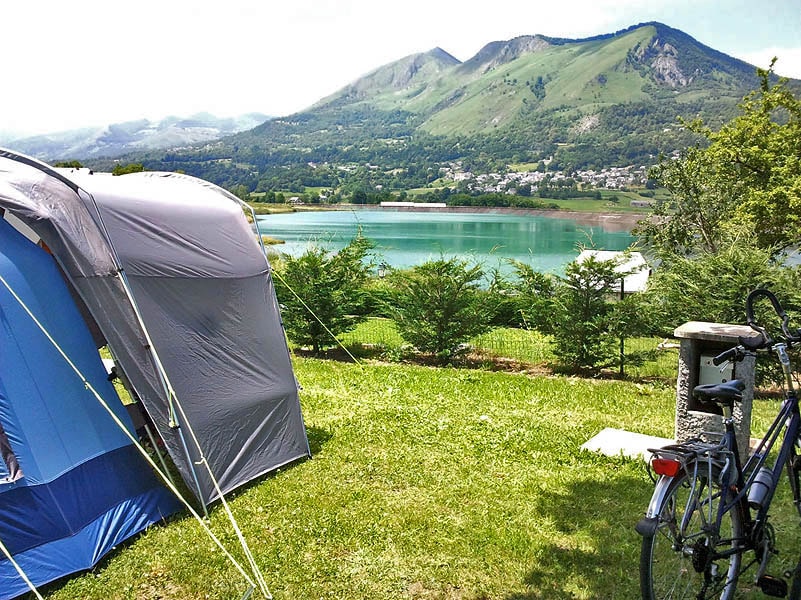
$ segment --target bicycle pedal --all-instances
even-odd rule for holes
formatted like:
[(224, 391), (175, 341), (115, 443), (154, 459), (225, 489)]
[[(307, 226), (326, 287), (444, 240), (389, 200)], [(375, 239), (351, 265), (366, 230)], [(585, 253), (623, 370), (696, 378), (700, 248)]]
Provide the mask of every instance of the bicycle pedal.
[(757, 584), (764, 594), (768, 596), (783, 598), (787, 596), (788, 588), (787, 584), (785, 580), (768, 575), (763, 575), (758, 579)]

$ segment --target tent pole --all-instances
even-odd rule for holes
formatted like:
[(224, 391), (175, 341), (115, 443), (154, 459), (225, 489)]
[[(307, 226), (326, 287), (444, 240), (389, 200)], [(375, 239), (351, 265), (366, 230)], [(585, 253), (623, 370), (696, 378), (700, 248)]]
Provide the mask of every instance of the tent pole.
[[(99, 226), (107, 243), (116, 269), (116, 273), (120, 280), (133, 310), (138, 324), (145, 338), (149, 353), (154, 362), (155, 367), (168, 403), (169, 419), (169, 427), (176, 427), (176, 413), (175, 408), (176, 394), (157, 352), (136, 301), (123, 266), (96, 202), (91, 194), (79, 187), (78, 194), (83, 200), (83, 194), (89, 198), (85, 201), (91, 203)], [(191, 461), (191, 456), (186, 458)]]
[(178, 423), (176, 428), (185, 454), (189, 459), (189, 463), (202, 509), (206, 518), (208, 518), (208, 512), (202, 492), (197, 474), (194, 468), (194, 464), (189, 453), (183, 432), (183, 430)]
[[(237, 198), (242, 208), (248, 210), (253, 220), (256, 236), (259, 242), (259, 243), (266, 260), (266, 248), (258, 226), (258, 223), (255, 211), (252, 207), (245, 202), (238, 198)], [(268, 266), (269, 268), (269, 261)]]
[(171, 475), (165, 460), (162, 452), (159, 450), (157, 442), (151, 430), (149, 425), (145, 422), (144, 428), (150, 442), (153, 447), (154, 451), (158, 457), (161, 464), (162, 468), (172, 484), (175, 485), (175, 483)]

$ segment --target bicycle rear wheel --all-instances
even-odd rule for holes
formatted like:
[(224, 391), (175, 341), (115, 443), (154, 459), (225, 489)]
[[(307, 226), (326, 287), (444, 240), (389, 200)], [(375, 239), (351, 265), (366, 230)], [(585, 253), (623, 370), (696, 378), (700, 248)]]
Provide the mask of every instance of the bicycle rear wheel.
[(743, 528), (740, 514), (736, 507), (724, 514), (719, 532), (713, 531), (722, 489), (701, 476), (693, 478), (683, 473), (672, 479), (657, 512), (655, 530), (643, 535), (640, 564), (641, 591), (644, 600), (691, 599), (713, 599), (728, 600), (734, 598), (742, 555), (739, 550)]
[(788, 600), (801, 600), (801, 559), (795, 568), (792, 574), (792, 578), (790, 591), (788, 597), (787, 595)]

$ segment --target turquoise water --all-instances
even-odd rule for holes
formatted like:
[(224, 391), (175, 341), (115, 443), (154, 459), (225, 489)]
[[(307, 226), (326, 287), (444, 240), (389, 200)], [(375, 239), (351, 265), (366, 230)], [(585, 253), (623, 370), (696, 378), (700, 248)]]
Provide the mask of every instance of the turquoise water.
[(538, 271), (561, 273), (566, 265), (577, 257), (580, 245), (605, 250), (624, 250), (635, 241), (628, 231), (609, 231), (597, 225), (580, 224), (570, 219), (505, 214), (401, 212), (381, 210), (360, 210), (356, 211), (313, 211), (259, 216), (258, 221), (260, 233), (286, 241), (283, 245), (272, 246), (274, 250), (296, 256), (301, 254), (313, 243), (336, 252), (355, 236), (360, 225), (364, 235), (375, 242), (378, 260), (398, 268), (410, 267), (441, 256), (460, 255), (480, 262), (487, 268), (499, 267), (505, 271), (504, 259), (515, 259), (529, 264)]

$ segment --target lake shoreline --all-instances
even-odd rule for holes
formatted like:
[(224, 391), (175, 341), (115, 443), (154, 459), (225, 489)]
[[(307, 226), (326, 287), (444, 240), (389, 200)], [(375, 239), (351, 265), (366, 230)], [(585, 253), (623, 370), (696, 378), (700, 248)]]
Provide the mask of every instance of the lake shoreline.
[(501, 214), (523, 216), (535, 216), (570, 220), (582, 225), (598, 226), (608, 231), (621, 232), (631, 232), (639, 221), (647, 217), (647, 213), (603, 213), (550, 209), (535, 209), (500, 207), (475, 207), (471, 206), (445, 207), (427, 207), (423, 205), (396, 207), (383, 207), (376, 205), (331, 204), (296, 207), (298, 211), (312, 210), (330, 210), (334, 211), (357, 210), (370, 210), (386, 212), (408, 212), (468, 214)]

